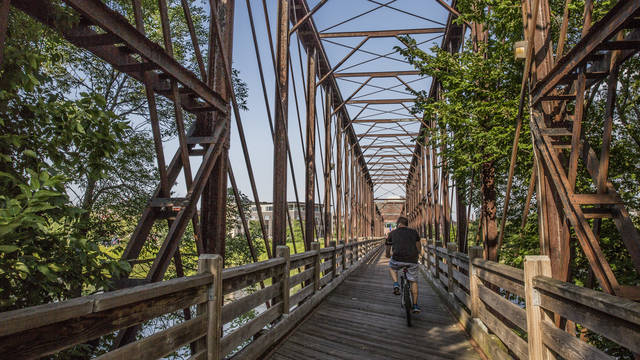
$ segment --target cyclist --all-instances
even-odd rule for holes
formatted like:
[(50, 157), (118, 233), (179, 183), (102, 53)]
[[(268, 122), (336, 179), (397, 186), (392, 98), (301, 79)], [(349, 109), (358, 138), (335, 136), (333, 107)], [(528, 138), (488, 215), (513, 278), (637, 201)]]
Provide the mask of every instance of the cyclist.
[(393, 255), (389, 261), (390, 272), (393, 283), (393, 291), (395, 295), (400, 295), (400, 286), (398, 282), (398, 278), (397, 271), (407, 266), (407, 278), (411, 284), (411, 289), (414, 301), (412, 312), (417, 314), (421, 311), (417, 304), (418, 294), (418, 284), (417, 280), (418, 266), (418, 260), (421, 247), (420, 238), (417, 231), (408, 227), (408, 219), (402, 216), (397, 219), (397, 228), (389, 233), (386, 240), (387, 250), (386, 254), (389, 258), (389, 251), (391, 247)]

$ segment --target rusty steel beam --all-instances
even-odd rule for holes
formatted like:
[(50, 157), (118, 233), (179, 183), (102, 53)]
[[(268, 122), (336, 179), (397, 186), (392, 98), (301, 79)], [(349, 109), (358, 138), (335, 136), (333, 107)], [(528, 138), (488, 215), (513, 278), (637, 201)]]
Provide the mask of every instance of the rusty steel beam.
[(446, 29), (442, 27), (438, 27), (436, 28), (428, 28), (406, 29), (390, 30), (368, 31), (343, 32), (321, 33), (319, 35), (321, 39), (326, 38), (358, 37), (362, 37), (365, 36), (373, 38), (382, 37), (395, 37), (400, 35), (417, 34), (422, 34), (443, 33)]
[(289, 36), (290, 2), (286, 0), (278, 0), (277, 32), (276, 65), (276, 88), (274, 130), (274, 159), (273, 182), (273, 202), (272, 251), (275, 255), (277, 246), (286, 244), (286, 218), (288, 210), (287, 197), (287, 151), (288, 107), (289, 47)]
[(330, 86), (328, 86), (325, 92), (324, 129), (325, 145), (324, 149), (325, 153), (324, 158), (324, 219), (323, 223), (324, 227), (324, 235), (325, 247), (332, 241), (332, 234), (331, 199), (331, 173), (332, 163), (331, 158), (332, 142), (331, 144), (332, 134), (331, 120), (332, 114), (332, 96), (331, 94), (332, 90)]
[(351, 100), (347, 101), (347, 104), (399, 104), (406, 103), (410, 102), (411, 103), (415, 102), (415, 98), (404, 98), (402, 99), (365, 99)]
[(420, 71), (414, 70), (408, 70), (406, 71), (395, 71), (373, 72), (336, 72), (333, 74), (335, 78), (352, 77), (372, 77), (374, 78), (383, 77), (410, 76), (415, 75), (421, 75)]
[(384, 118), (386, 119), (363, 119), (353, 120), (352, 123), (389, 123), (408, 122), (417, 122), (421, 121), (415, 118), (406, 118), (388, 119)]
[[(163, 74), (176, 80), (183, 85), (180, 101), (184, 110), (194, 113), (205, 111), (218, 111), (223, 113), (227, 112), (226, 104), (221, 96), (199, 79), (191, 72), (166, 53), (162, 47), (147, 38), (128, 22), (128, 20), (99, 1), (95, 0), (70, 0), (67, 2), (75, 8), (88, 22), (81, 22), (62, 32), (63, 36), (70, 42), (77, 46), (85, 48), (117, 69), (131, 65), (150, 64), (155, 68), (162, 70)], [(11, 4), (49, 27), (55, 27), (55, 21), (57, 10), (49, 0), (33, 0), (26, 2), (18, 1)], [(156, 72), (149, 72), (150, 81), (156, 94), (169, 97), (166, 81)], [(110, 34), (110, 40), (106, 43), (99, 42), (104, 38), (104, 34), (100, 34), (91, 28), (92, 23)], [(142, 82), (143, 78), (142, 73), (137, 70), (124, 71), (130, 76)], [(145, 59), (144, 64), (132, 56), (131, 51), (137, 53)], [(198, 102), (193, 99), (193, 95), (205, 102)]]
[(306, 107), (307, 111), (306, 118), (306, 139), (305, 143), (306, 147), (305, 160), (306, 167), (305, 168), (305, 238), (307, 242), (307, 249), (310, 249), (311, 242), (315, 241), (314, 231), (315, 227), (315, 197), (314, 180), (316, 172), (315, 159), (315, 150), (316, 146), (315, 139), (316, 107), (316, 58), (315, 51), (311, 48), (307, 58), (307, 90)]
[(578, 66), (586, 61), (590, 55), (599, 49), (603, 43), (612, 37), (620, 30), (624, 28), (625, 24), (636, 16), (640, 10), (640, 2), (636, 1), (620, 1), (597, 23), (588, 32), (568, 53), (561, 58), (546, 76), (535, 85), (531, 93), (532, 103), (534, 106), (538, 104), (544, 96), (545, 96), (561, 83), (564, 78), (570, 75)]
[[(297, 33), (304, 48), (308, 52), (311, 47), (316, 49), (318, 57), (318, 74), (324, 78), (326, 75), (325, 83), (327, 82), (332, 89), (333, 103), (337, 104), (341, 104), (344, 100), (339, 89), (332, 66), (331, 66), (314, 22), (313, 17), (309, 17), (307, 21), (300, 25)], [(353, 147), (356, 154), (361, 155), (362, 153), (358, 140), (352, 128), (350, 127), (351, 119), (349, 112), (344, 107), (341, 111), (342, 115), (341, 125), (344, 130), (344, 136)], [(294, 18), (301, 19), (305, 17), (310, 11), (306, 0), (291, 0), (292, 5), (290, 8), (291, 14), (297, 16), (291, 16), (292, 22)], [(361, 156), (357, 156), (359, 165), (364, 171), (364, 176), (368, 179), (369, 185), (372, 189), (373, 185), (371, 181), (366, 168), (366, 164), (361, 158)]]
[(294, 25), (289, 31), (289, 35), (291, 36), (294, 32), (296, 32), (299, 27), (304, 23), (328, 1), (329, 0), (321, 0), (311, 11), (306, 14), (295, 24)]
[(420, 135), (417, 133), (407, 133), (409, 134), (398, 133), (392, 134), (394, 133), (385, 133), (383, 134), (356, 134), (359, 138), (372, 137), (384, 138), (393, 137), (416, 137)]

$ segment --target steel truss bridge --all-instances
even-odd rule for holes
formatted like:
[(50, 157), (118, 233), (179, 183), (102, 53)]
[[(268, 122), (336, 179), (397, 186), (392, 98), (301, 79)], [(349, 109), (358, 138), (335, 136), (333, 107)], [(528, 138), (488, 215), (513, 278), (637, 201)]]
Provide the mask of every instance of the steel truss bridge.
[[(119, 290), (0, 314), (0, 358), (40, 358), (114, 333), (111, 349), (100, 358), (159, 358), (180, 349), (192, 359), (253, 358), (295, 359), (304, 358), (342, 359), (437, 358), (603, 359), (612, 357), (591, 344), (587, 332), (602, 335), (639, 358), (640, 341), (640, 286), (622, 283), (604, 253), (599, 238), (603, 219), (612, 219), (636, 271), (640, 271), (640, 234), (608, 174), (615, 121), (615, 104), (620, 68), (640, 50), (640, 1), (618, 0), (598, 22), (592, 20), (593, 0), (587, 0), (582, 11), (582, 36), (573, 42), (567, 39), (573, 5), (567, 0), (562, 14), (552, 14), (548, 0), (522, 0), (524, 67), (515, 135), (498, 236), (491, 237), (483, 226), (483, 247), (467, 246), (469, 211), (442, 163), (442, 149), (415, 138), (438, 125), (435, 118), (412, 111), (414, 96), (408, 90), (425, 91), (435, 100), (442, 91), (437, 78), (426, 78), (399, 57), (393, 46), (403, 46), (401, 35), (413, 35), (424, 48), (434, 45), (452, 53), (487, 40), (485, 24), (459, 21), (456, 0), (413, 1), (408, 7), (395, 0), (369, 0), (357, 2), (289, 0), (263, 1), (211, 0), (205, 4), (210, 24), (205, 44), (195, 31), (191, 1), (179, 1), (189, 33), (195, 64), (187, 64), (175, 55), (172, 23), (166, 0), (158, 0), (160, 44), (151, 39), (141, 0), (130, 0), (130, 7), (97, 0), (0, 0), (0, 41), (4, 47), (10, 14), (20, 11), (60, 33), (65, 39), (141, 83), (144, 88), (160, 180), (127, 244), (122, 259), (144, 267), (146, 276), (119, 281)], [(266, 175), (256, 173), (252, 158), (264, 149), (252, 147), (233, 84), (234, 26), (249, 34), (245, 45), (255, 54), (256, 87), (264, 99), (263, 118), (273, 145), (272, 220), (262, 214), (259, 186)], [(397, 299), (389, 292), (382, 241), (385, 221), (404, 214), (424, 238), (420, 261), (423, 313), (413, 328), (405, 327)], [(495, 262), (503, 241), (521, 129), (528, 113), (534, 152), (534, 165), (524, 206), (523, 225), (535, 193), (541, 256), (527, 256), (523, 270)], [(269, 260), (258, 261), (247, 215), (240, 210), (241, 223), (255, 263), (222, 269), (225, 246), (227, 187), (241, 203), (236, 174), (246, 174)], [(585, 137), (583, 122), (588, 92), (606, 82), (606, 108), (598, 124), (603, 141), (597, 152)], [(570, 284), (571, 240), (578, 243), (602, 292)], [(179, 145), (169, 145), (162, 140), (157, 101), (160, 97), (172, 104)], [(190, 223), (200, 261), (198, 275), (185, 276), (180, 244)], [(184, 319), (165, 330), (139, 337), (142, 322), (176, 311), (181, 311)], [(139, 259), (157, 222), (169, 226), (154, 259)], [(289, 249), (296, 219), (304, 219), (304, 249)], [(580, 168), (592, 178), (592, 193), (578, 193), (575, 187)], [(229, 161), (231, 137), (237, 137), (244, 163)], [(60, 27), (56, 22), (63, 9), (78, 16), (72, 26)], [(415, 27), (388, 29), (383, 25), (400, 16)], [(227, 326), (251, 311), (257, 315), (232, 330)], [(162, 282), (171, 263), (180, 277)], [(322, 218), (315, 222), (315, 203), (323, 203)], [(185, 196), (174, 197), (177, 182), (185, 185)], [(295, 220), (288, 209), (288, 199), (296, 199)], [(233, 298), (226, 296), (250, 287), (258, 289)], [(482, 208), (480, 222), (493, 215)], [(428, 4), (431, 15), (419, 11)]]

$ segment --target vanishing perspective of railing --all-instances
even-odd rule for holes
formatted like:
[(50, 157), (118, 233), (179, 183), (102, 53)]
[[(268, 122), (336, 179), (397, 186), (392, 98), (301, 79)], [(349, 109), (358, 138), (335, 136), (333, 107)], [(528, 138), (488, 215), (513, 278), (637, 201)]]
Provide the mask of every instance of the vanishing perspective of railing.
[[(276, 257), (264, 261), (222, 270), (222, 259), (219, 255), (201, 254), (199, 261), (199, 274), (192, 276), (138, 286), (130, 288), (17, 310), (0, 314), (0, 358), (31, 359), (57, 353), (78, 344), (86, 343), (100, 337), (191, 306), (197, 306), (196, 316), (178, 324), (102, 355), (98, 359), (142, 359), (162, 357), (190, 344), (195, 351), (190, 359), (221, 359), (231, 355), (235, 359), (254, 359), (272, 346), (299, 322), (353, 271), (380, 250), (384, 239), (375, 238), (331, 245), (321, 249), (318, 242), (313, 243), (310, 251), (291, 255), (287, 246), (278, 246)], [(223, 326), (259, 307), (267, 308), (252, 319), (223, 334)], [(231, 298), (226, 295), (251, 287), (257, 287), (261, 282), (266, 286), (254, 292), (245, 291), (241, 296)]]
[(447, 305), (488, 357), (495, 359), (550, 359), (558, 357), (564, 359), (616, 359), (580, 338), (580, 329), (587, 329), (608, 339), (636, 354), (640, 354), (640, 303), (551, 278), (551, 264), (548, 256), (525, 256), (524, 270), (482, 259), (483, 247), (469, 247), (469, 255), (458, 252), (456, 243), (449, 243), (446, 248), (427, 243), (423, 240), (422, 270)]

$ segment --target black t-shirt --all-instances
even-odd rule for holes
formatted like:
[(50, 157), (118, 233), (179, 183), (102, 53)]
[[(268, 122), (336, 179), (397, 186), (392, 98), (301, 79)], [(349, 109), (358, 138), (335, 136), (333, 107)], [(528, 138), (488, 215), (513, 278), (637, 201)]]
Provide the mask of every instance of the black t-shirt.
[(392, 260), (400, 262), (417, 263), (418, 261), (419, 255), (416, 243), (420, 241), (419, 235), (416, 230), (406, 227), (399, 227), (389, 233), (386, 242), (387, 245), (392, 245), (392, 252), (393, 250)]

